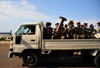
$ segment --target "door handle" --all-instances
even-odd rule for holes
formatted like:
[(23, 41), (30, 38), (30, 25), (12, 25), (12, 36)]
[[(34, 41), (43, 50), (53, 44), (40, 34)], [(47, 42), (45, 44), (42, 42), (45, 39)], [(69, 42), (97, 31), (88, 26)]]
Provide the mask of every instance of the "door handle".
[(34, 41), (36, 40), (32, 40), (30, 41)]

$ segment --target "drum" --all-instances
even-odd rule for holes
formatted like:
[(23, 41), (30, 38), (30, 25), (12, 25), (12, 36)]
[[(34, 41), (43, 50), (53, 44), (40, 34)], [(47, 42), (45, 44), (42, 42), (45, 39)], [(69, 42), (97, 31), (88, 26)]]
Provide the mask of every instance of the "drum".
[(100, 39), (100, 32), (98, 32), (93, 35), (98, 39)]

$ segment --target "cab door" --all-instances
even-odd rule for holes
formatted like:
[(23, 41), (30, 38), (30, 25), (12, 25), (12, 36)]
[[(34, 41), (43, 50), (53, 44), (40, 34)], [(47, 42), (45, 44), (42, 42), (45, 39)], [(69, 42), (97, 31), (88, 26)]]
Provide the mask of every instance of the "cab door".
[(14, 35), (13, 38), (14, 39), (13, 42), (13, 51), (19, 53), (20, 53), (25, 49), (37, 49), (38, 47), (37, 41), (36, 38), (37, 40), (36, 29), (36, 25), (32, 24), (30, 25), (24, 25), (20, 26), (20, 27)]
[(37, 43), (36, 37), (37, 39), (36, 34), (36, 25), (26, 25), (28, 26), (24, 26), (23, 34), (21, 38), (21, 43), (20, 44), (24, 45), (29, 48), (36, 47)]
[(16, 37), (15, 41), (15, 44), (25, 45), (25, 47), (33, 47), (31, 46), (36, 47), (37, 42), (36, 37), (36, 25), (22, 25), (18, 31), (17, 31), (16, 35), (15, 39)]

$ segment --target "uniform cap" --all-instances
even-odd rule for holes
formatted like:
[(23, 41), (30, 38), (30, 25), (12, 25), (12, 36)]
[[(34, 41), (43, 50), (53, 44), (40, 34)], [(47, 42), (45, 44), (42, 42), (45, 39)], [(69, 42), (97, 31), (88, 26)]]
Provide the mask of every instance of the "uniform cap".
[(71, 22), (70, 20), (69, 24), (73, 24), (72, 20)]
[(77, 22), (77, 24), (80, 24), (80, 22)]
[(94, 27), (92, 23), (90, 26), (90, 27)]
[(51, 24), (52, 23), (49, 23), (49, 27)]
[(59, 25), (59, 23), (54, 24), (57, 25)]
[(46, 25), (50, 24), (48, 23), (50, 22), (46, 22)]
[(87, 26), (88, 23), (85, 23), (83, 24)]
[(45, 22), (47, 23), (45, 24), (50, 26), (52, 24), (49, 22)]
[(100, 24), (100, 22), (96, 23), (99, 24)]

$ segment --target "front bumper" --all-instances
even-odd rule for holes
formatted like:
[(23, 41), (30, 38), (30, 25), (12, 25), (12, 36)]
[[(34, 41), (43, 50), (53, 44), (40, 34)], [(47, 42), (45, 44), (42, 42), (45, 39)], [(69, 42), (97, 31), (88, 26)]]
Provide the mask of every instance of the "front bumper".
[(13, 58), (13, 54), (14, 53), (10, 52), (9, 51), (8, 58)]

